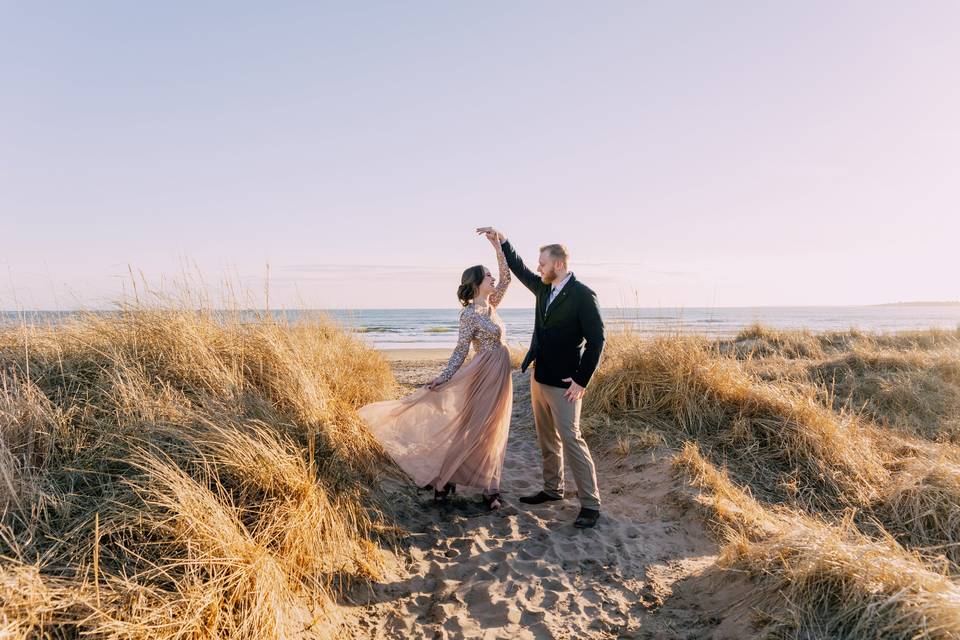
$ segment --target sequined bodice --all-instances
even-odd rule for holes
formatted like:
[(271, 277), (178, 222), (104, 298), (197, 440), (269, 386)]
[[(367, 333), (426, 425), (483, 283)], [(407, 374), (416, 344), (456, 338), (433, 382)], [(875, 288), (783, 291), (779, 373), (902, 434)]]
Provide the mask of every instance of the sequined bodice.
[(460, 316), (458, 341), (453, 353), (437, 380), (442, 383), (451, 378), (464, 362), (472, 344), (476, 353), (505, 345), (505, 327), (496, 310), (508, 287), (511, 279), (510, 273), (501, 246), (497, 244), (499, 275), (499, 281), (494, 291), (489, 297), (486, 305), (479, 309), (473, 302), (463, 309)]
[(478, 310), (472, 304), (469, 308), (471, 317), (467, 321), (474, 324), (472, 342), (473, 348), (477, 352), (505, 344), (505, 326), (493, 307), (486, 310)]

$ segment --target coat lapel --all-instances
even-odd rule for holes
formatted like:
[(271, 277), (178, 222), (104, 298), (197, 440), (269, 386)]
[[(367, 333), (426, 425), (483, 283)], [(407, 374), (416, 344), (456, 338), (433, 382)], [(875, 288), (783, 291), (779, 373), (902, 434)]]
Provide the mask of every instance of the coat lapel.
[[(565, 302), (571, 290), (571, 286), (575, 280), (575, 276), (571, 275), (570, 279), (564, 286), (556, 298), (550, 306), (545, 309), (544, 320), (548, 319), (556, 310), (560, 306)], [(548, 288), (544, 304), (545, 306), (548, 300), (549, 302), (550, 291)]]
[(539, 308), (541, 311), (541, 317), (545, 320), (547, 316), (548, 311), (546, 306), (549, 300), (550, 294), (550, 289), (546, 287), (546, 290), (540, 294), (540, 299), (538, 303)]

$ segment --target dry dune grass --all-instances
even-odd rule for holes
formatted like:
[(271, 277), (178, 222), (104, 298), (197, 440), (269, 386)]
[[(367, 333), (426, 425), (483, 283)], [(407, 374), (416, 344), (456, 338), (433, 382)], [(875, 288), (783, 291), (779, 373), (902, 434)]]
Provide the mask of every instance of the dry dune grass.
[(238, 317), (138, 306), (114, 315), (88, 315), (56, 327), (10, 327), (0, 330), (0, 491), (4, 507), (0, 543), (4, 558), (0, 580), (0, 622), (10, 637), (198, 638), (202, 637), (269, 638), (336, 634), (337, 620), (331, 597), (343, 584), (377, 575), (381, 558), (374, 541), (383, 529), (367, 488), (384, 459), (354, 414), (357, 406), (390, 393), (395, 382), (384, 360), (331, 325), (290, 326), (264, 318), (244, 323)]
[(903, 352), (929, 351), (946, 348), (954, 348), (960, 345), (960, 330), (930, 329), (919, 331), (902, 331), (894, 333), (882, 333), (866, 332), (855, 329), (817, 333), (803, 330), (778, 330), (755, 323), (738, 333), (732, 340), (720, 340), (719, 344), (728, 349), (732, 348), (740, 358), (749, 356), (760, 357), (778, 356), (792, 359), (803, 358), (813, 359), (857, 349), (888, 350)]
[[(915, 434), (932, 433), (959, 415), (950, 403), (938, 405), (935, 428), (926, 431), (919, 422), (925, 394), (943, 398), (944, 390), (921, 382), (929, 375), (953, 386), (952, 372), (959, 360), (955, 332), (937, 332), (882, 336), (851, 332), (836, 334), (777, 333), (755, 327), (736, 340), (711, 342), (694, 338), (643, 339), (629, 335), (615, 336), (588, 395), (592, 426), (629, 423), (637, 434), (656, 430), (676, 452), (676, 465), (701, 492), (695, 498), (726, 543), (720, 565), (753, 576), (759, 585), (752, 604), (767, 615), (761, 621), (765, 634), (795, 638), (958, 638), (960, 631), (960, 450), (946, 442), (935, 444)], [(917, 383), (897, 398), (863, 386), (864, 377), (894, 375)], [(847, 361), (853, 378), (826, 388), (819, 374), (829, 362)], [(851, 411), (852, 401), (839, 396), (853, 389), (850, 395), (862, 404), (874, 402), (879, 413)], [(763, 341), (743, 349), (745, 340)]]
[(518, 344), (512, 344), (508, 346), (510, 357), (511, 367), (514, 369), (518, 369), (521, 365), (523, 360), (526, 355), (528, 348), (527, 346)]
[(768, 510), (702, 456), (697, 446), (689, 442), (675, 459), (678, 469), (705, 492), (697, 497), (727, 543), (718, 562), (721, 567), (753, 576), (757, 585), (752, 604), (758, 608), (758, 622), (765, 636), (800, 638), (956, 638), (960, 632), (960, 586), (948, 576), (929, 567), (917, 553), (907, 550), (890, 536), (866, 537), (854, 524), (851, 514), (833, 523), (794, 510)]
[(937, 330), (904, 332), (895, 334), (872, 334), (855, 331), (818, 334), (773, 330), (756, 326), (740, 333), (734, 340), (721, 342), (720, 349), (745, 361), (762, 377), (773, 380), (787, 380), (814, 385), (827, 392), (820, 395), (834, 408), (857, 412), (879, 424), (934, 440), (956, 442), (960, 439), (960, 331)]
[(822, 357), (825, 352), (824, 341), (808, 331), (777, 331), (756, 324), (741, 331), (729, 346), (739, 358), (763, 358), (773, 356), (780, 356), (786, 358), (815, 358)]
[(827, 509), (869, 503), (875, 499), (877, 490), (887, 479), (883, 453), (877, 448), (864, 425), (852, 414), (839, 415), (817, 401), (814, 393), (764, 382), (749, 373), (734, 357), (721, 355), (712, 344), (697, 338), (667, 338), (644, 340), (630, 336), (621, 336), (610, 341), (603, 365), (591, 384), (584, 412), (611, 416), (633, 416), (638, 424), (649, 425), (703, 443), (729, 464), (733, 473), (770, 501), (796, 502), (812, 508)]
[(960, 443), (960, 347), (940, 348), (933, 351), (902, 351), (889, 349), (860, 347), (850, 353), (809, 365), (806, 376), (813, 382), (834, 388), (834, 401), (856, 410), (879, 424), (904, 430), (930, 439)]
[(910, 457), (899, 464), (891, 482), (885, 490), (883, 501), (876, 508), (886, 528), (904, 544), (924, 551), (934, 558), (943, 557), (950, 563), (949, 572), (960, 576), (960, 466), (957, 462), (941, 457)]
[[(381, 565), (377, 540), (388, 532), (369, 489), (385, 460), (355, 415), (357, 406), (392, 394), (395, 382), (384, 360), (330, 324), (288, 325), (268, 319), (133, 305), (112, 316), (89, 315), (56, 327), (11, 327), (0, 330), (0, 631), (12, 638), (97, 636), (107, 638), (283, 638), (342, 634), (333, 600), (339, 588), (377, 575)], [(699, 490), (695, 498), (725, 543), (720, 566), (754, 576), (764, 630), (777, 637), (960, 638), (960, 449), (949, 443), (958, 417), (960, 332), (927, 332), (881, 336), (852, 331), (818, 335), (753, 327), (733, 340), (613, 336), (587, 397), (585, 430), (615, 438), (621, 450), (662, 446), (675, 449), (677, 466)]]

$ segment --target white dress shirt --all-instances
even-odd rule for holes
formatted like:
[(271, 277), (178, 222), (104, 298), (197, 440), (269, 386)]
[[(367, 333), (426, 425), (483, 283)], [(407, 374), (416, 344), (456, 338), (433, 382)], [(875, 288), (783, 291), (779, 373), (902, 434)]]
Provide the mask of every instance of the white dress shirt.
[(559, 294), (562, 289), (569, 280), (573, 273), (569, 272), (565, 278), (561, 281), (553, 284), (551, 293), (547, 303), (546, 308), (548, 309), (549, 307)]

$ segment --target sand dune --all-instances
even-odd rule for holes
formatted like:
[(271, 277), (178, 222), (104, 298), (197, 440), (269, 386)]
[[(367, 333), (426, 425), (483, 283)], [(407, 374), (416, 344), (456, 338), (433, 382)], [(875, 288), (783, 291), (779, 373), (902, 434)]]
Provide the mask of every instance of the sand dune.
[[(670, 460), (655, 450), (623, 456), (613, 451), (596, 451), (599, 478), (605, 501), (602, 520), (594, 530), (578, 530), (571, 525), (579, 507), (576, 498), (529, 508), (516, 499), (540, 488), (540, 459), (529, 409), (529, 383), (526, 375), (515, 373), (515, 411), (502, 482), (507, 505), (493, 515), (484, 510), (477, 495), (459, 495), (448, 507), (434, 507), (427, 492), (415, 495), (399, 484), (391, 487), (399, 522), (413, 533), (386, 579), (349, 593), (352, 634), (356, 637), (379, 638), (435, 637), (440, 638), (649, 638), (700, 637), (735, 638), (747, 635), (737, 620), (726, 620), (739, 590), (727, 588), (728, 597), (703, 598), (704, 588), (684, 589), (684, 584), (709, 578), (719, 550), (690, 506), (684, 485), (673, 473)], [(408, 375), (409, 385), (419, 381)]]
[(476, 495), (462, 495), (441, 510), (397, 475), (355, 416), (355, 407), (423, 384), (439, 372), (443, 358), (386, 361), (330, 325), (232, 324), (192, 311), (132, 309), (117, 317), (88, 316), (59, 327), (12, 327), (0, 334), (0, 471), (4, 475), (0, 637), (242, 638), (749, 638), (955, 638), (960, 636), (957, 533), (959, 507), (960, 330), (893, 334), (778, 332), (754, 326), (733, 339), (612, 337), (589, 392), (584, 425), (598, 465), (605, 514), (594, 530), (573, 529), (576, 500), (526, 508), (517, 498), (540, 487), (540, 463), (530, 414), (528, 377), (516, 372), (514, 414), (503, 482), (507, 506), (497, 514), (484, 512)]

